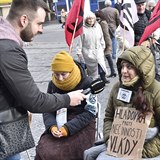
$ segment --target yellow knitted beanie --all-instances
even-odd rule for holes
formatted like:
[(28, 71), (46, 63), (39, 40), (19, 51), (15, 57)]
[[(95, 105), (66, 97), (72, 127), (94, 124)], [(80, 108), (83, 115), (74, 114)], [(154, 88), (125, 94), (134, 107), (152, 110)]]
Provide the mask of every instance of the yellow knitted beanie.
[(66, 52), (64, 51), (59, 52), (54, 58), (53, 58), (51, 66), (52, 67), (52, 71), (61, 72), (71, 72), (73, 69), (75, 65), (75, 64), (72, 57)]

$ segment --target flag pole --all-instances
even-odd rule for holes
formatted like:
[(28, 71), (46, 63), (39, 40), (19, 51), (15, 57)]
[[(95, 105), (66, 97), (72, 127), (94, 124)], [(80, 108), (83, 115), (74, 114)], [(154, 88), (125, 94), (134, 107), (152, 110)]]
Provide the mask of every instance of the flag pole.
[(69, 54), (73, 53), (72, 52), (73, 42), (76, 30), (78, 22), (78, 18), (77, 16), (74, 29), (72, 37), (71, 44), (69, 48)]
[(123, 41), (122, 52), (124, 52), (125, 40), (125, 31), (124, 18), (124, 9), (122, 13), (123, 13), (123, 18), (122, 19), (124, 27), (123, 28), (123, 35), (122, 38), (123, 36)]
[(125, 40), (125, 26), (124, 24), (123, 33), (123, 43), (122, 52), (124, 52)]

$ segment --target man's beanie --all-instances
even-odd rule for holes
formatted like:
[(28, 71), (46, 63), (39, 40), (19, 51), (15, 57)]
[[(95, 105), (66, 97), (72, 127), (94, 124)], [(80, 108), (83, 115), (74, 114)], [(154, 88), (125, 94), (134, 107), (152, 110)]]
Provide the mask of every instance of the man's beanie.
[(66, 52), (64, 51), (62, 51), (57, 54), (55, 56), (52, 61), (51, 68), (52, 66), (52, 71), (63, 72), (71, 72), (73, 69), (75, 65), (75, 64), (72, 57)]
[(135, 3), (138, 4), (145, 3), (147, 1), (145, 0), (135, 0)]

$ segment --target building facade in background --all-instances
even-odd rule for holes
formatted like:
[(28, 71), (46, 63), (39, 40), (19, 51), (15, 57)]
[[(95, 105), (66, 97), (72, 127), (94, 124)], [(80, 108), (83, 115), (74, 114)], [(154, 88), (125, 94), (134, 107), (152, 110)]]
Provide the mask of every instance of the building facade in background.
[[(52, 7), (52, 11), (53, 9), (56, 15), (56, 20), (57, 18), (60, 22), (60, 13), (62, 8), (66, 10), (68, 13), (72, 5), (74, 0), (53, 0)], [(88, 5), (88, 2), (90, 6), (89, 7), (89, 11), (90, 9), (93, 13), (94, 12), (99, 9), (101, 9), (105, 7), (104, 2), (106, 0), (85, 0), (85, 4)], [(114, 0), (111, 0), (113, 5), (114, 7)]]
[[(48, 13), (46, 17), (46, 21), (54, 20), (57, 19), (60, 23), (60, 13), (62, 8), (64, 8), (68, 13), (72, 5), (74, 0), (43, 0), (47, 3), (48, 7), (55, 13)], [(96, 10), (104, 8), (105, 6), (104, 4), (105, 0), (85, 0), (87, 3), (88, 4), (90, 5), (89, 8), (92, 12), (95, 12)], [(10, 7), (12, 0), (0, 0), (0, 16), (6, 17), (10, 8)], [(112, 5), (114, 8), (114, 4), (115, 4), (117, 0), (110, 0), (112, 1)], [(159, 0), (151, 0), (157, 2)], [(150, 1), (150, 0), (146, 0), (149, 1)]]

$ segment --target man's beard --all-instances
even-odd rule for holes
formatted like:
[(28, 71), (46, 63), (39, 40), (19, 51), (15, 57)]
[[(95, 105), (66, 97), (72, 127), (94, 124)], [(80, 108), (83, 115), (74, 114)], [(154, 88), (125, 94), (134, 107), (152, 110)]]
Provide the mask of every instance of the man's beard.
[(27, 26), (20, 34), (21, 39), (25, 42), (31, 42), (34, 35), (33, 35), (31, 27), (31, 23), (30, 22)]

